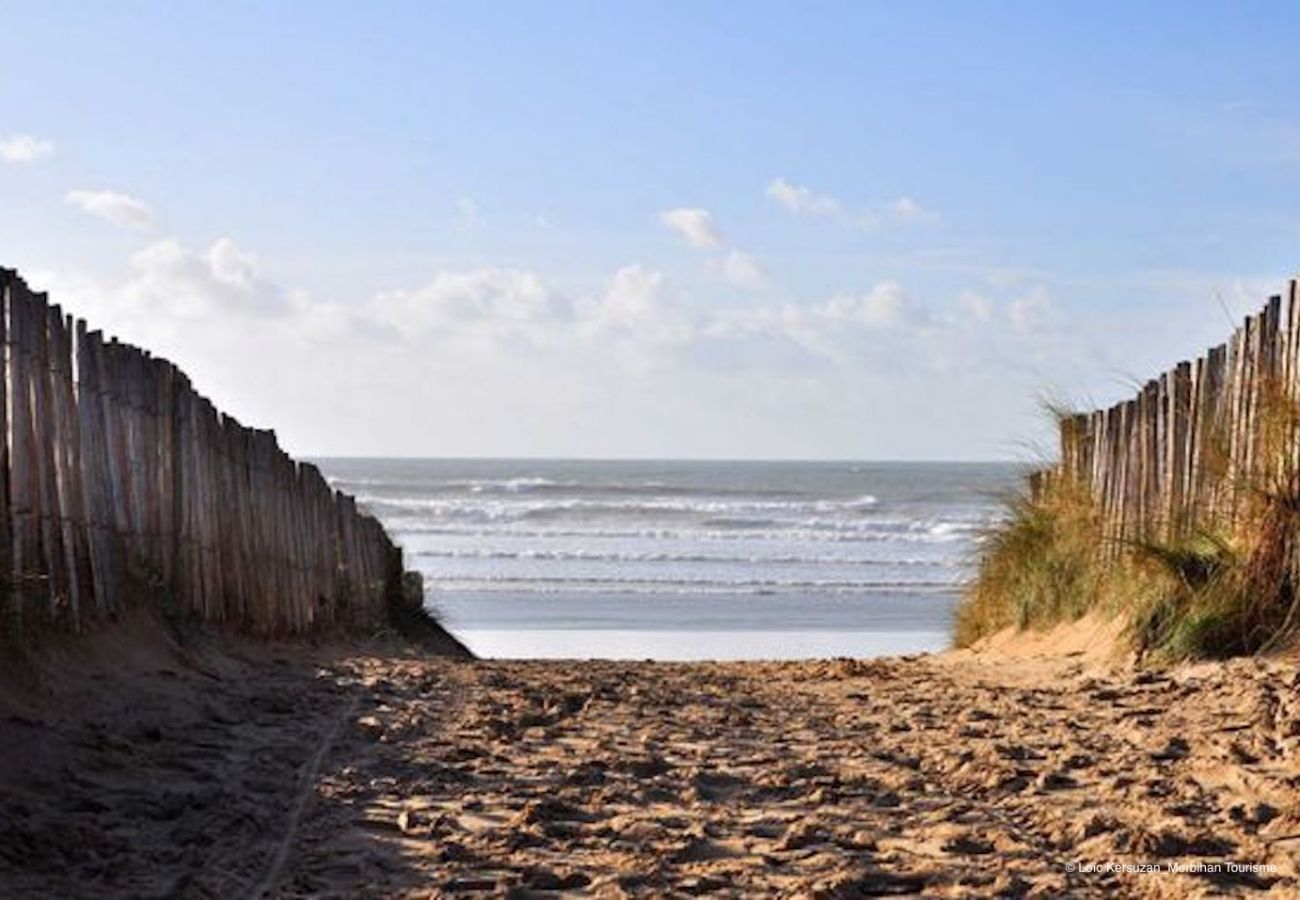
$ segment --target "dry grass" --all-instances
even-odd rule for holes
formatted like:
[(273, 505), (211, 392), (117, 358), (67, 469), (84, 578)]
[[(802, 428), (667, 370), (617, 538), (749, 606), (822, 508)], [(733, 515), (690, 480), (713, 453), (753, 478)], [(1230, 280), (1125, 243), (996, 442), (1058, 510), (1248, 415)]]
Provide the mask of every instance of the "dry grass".
[(1228, 466), (1227, 443), (1213, 437), (1204, 448), (1205, 472), (1216, 482), (1220, 494), (1237, 498), (1231, 512), (1201, 521), (1181, 521), (1166, 530), (1176, 536), (1108, 544), (1094, 502), (1085, 487), (1057, 482), (1034, 497), (1023, 495), (1010, 500), (1005, 518), (984, 537), (977, 563), (977, 574), (957, 611), (955, 642), (960, 647), (1007, 627), (1041, 627), (1075, 619), (1099, 607), (1127, 618), (1129, 635), (1138, 650), (1168, 659), (1219, 657), (1265, 652), (1293, 639), (1300, 628), (1300, 405), (1280, 390), (1264, 390), (1255, 417), (1253, 464), (1247, 473)]
[[(1293, 637), (1300, 618), (1297, 609), (1300, 588), (1300, 405), (1278, 387), (1262, 390), (1255, 422), (1253, 464), (1248, 472), (1235, 472), (1225, 462), (1219, 472), (1224, 491), (1238, 498), (1234, 514), (1212, 523), (1196, 523), (1201, 537), (1183, 551), (1188, 558), (1199, 557), (1200, 577), (1187, 577), (1184, 567), (1169, 566), (1169, 551), (1155, 555), (1175, 577), (1172, 589), (1154, 603), (1133, 610), (1132, 631), (1139, 647), (1173, 658), (1219, 657), (1267, 652)], [(1226, 460), (1228, 451), (1221, 446), (1213, 456)], [(1151, 547), (1138, 549), (1150, 554)]]
[(1019, 628), (1043, 626), (1080, 617), (1098, 600), (1107, 573), (1100, 517), (1088, 494), (1070, 485), (1055, 485), (1035, 497), (1024, 493), (1009, 499), (1005, 517), (982, 537), (977, 564), (977, 573), (956, 613), (955, 636), (956, 646), (966, 646), (983, 637), (1012, 626)]

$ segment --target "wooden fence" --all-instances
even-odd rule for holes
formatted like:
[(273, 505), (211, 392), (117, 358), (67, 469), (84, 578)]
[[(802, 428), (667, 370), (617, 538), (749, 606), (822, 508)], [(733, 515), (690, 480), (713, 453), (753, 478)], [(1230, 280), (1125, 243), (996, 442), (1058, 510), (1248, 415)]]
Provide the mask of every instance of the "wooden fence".
[(1032, 477), (1035, 492), (1060, 479), (1087, 486), (1098, 504), (1108, 534), (1117, 546), (1125, 540), (1167, 540), (1191, 529), (1233, 524), (1250, 494), (1296, 472), (1300, 458), (1300, 300), (1294, 279), (1285, 296), (1273, 296), (1259, 314), (1247, 317), (1228, 342), (1147, 382), (1134, 398), (1105, 409), (1063, 418), (1060, 431), (1061, 456), (1059, 464)]
[(331, 489), (316, 467), (293, 460), (279, 448), (273, 432), (244, 427), (195, 391), (186, 375), (169, 362), (90, 330), (33, 291), (12, 271), (0, 269), (0, 338), (5, 349), (0, 394), (0, 578), (8, 581), (0, 595), (7, 632), (46, 625), (75, 630), (139, 602), (162, 604), (169, 612), (260, 634), (292, 634), (330, 626), (363, 627), (380, 622), (395, 592), (402, 592), (402, 554), (375, 519), (359, 511), (353, 498)]

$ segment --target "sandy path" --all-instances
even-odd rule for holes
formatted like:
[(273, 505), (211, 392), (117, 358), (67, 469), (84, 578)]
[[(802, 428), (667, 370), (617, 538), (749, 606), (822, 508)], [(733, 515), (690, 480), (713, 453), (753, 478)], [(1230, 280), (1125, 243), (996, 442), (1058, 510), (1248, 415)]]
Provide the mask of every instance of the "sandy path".
[[(1175, 896), (1294, 892), (1300, 820), (1296, 797), (1300, 675), (1293, 669), (1247, 662), (1162, 674), (1090, 675), (1059, 666), (1051, 685), (1025, 686), (1014, 670), (905, 660), (859, 663), (669, 665), (606, 663), (355, 664), (372, 697), (321, 782), (320, 813), (306, 828), (280, 888), (282, 896), (351, 895), (363, 885), (373, 895), (590, 893), (599, 896), (732, 894), (849, 897), (897, 894), (1035, 896)], [(1276, 873), (1149, 874), (1066, 871), (1067, 862), (1191, 863), (1273, 863)]]
[(296, 652), (280, 660), (273, 653), (245, 660), (222, 654), (178, 659), (167, 653), (147, 653), (144, 659), (112, 659), (113, 666), (50, 665), (35, 682), (15, 689), (11, 679), (0, 699), (0, 897), (245, 897), (273, 862), (276, 840), (292, 813), (299, 774), (353, 693), (333, 672), (318, 672)]
[[(859, 897), (891, 894), (1035, 896), (1297, 895), (1295, 854), (1300, 851), (1299, 672), (1289, 665), (1242, 662), (1159, 673), (1097, 674), (1067, 660), (1051, 669), (930, 660), (769, 664), (463, 663), (370, 657), (313, 659), (250, 659), (221, 668), (141, 666), (129, 676), (61, 688), (60, 717), (7, 703), (0, 739), (0, 895), (7, 897), (218, 897), (381, 896), (506, 895)], [(1271, 873), (1158, 874), (1067, 871), (1067, 862), (1140, 864), (1260, 862), (1278, 867)]]

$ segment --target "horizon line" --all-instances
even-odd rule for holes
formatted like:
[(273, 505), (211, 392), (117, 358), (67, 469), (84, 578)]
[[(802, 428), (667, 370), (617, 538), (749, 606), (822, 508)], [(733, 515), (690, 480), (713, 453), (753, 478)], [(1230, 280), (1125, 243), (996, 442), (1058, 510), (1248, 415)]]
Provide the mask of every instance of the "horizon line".
[(760, 457), (594, 456), (538, 455), (534, 456), (486, 455), (471, 456), (461, 455), (403, 455), (380, 456), (364, 454), (327, 454), (301, 453), (301, 458), (307, 460), (402, 461), (435, 461), (458, 462), (491, 461), (548, 462), (671, 462), (694, 463), (837, 463), (866, 464), (1038, 464), (1044, 461), (1009, 458), (866, 458), (836, 457)]

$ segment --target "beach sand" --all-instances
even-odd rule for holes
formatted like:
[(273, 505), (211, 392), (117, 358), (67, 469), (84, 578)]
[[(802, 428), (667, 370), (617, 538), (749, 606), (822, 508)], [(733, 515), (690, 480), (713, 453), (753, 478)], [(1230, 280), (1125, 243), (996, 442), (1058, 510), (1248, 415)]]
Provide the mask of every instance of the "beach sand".
[[(91, 653), (58, 652), (9, 672), (0, 705), (0, 895), (69, 897), (684, 896), (1208, 896), (1297, 893), (1300, 670), (1286, 661), (1240, 661), (1151, 672), (1103, 656), (1100, 632), (1076, 629), (1067, 637), (991, 643), (980, 652), (885, 660), (766, 663), (472, 662), (415, 658), (381, 646), (359, 655), (342, 649), (231, 645), (139, 652), (126, 640)], [(1086, 871), (1108, 864), (1204, 866), (1198, 873)], [(1231, 872), (1229, 864), (1276, 868)]]

